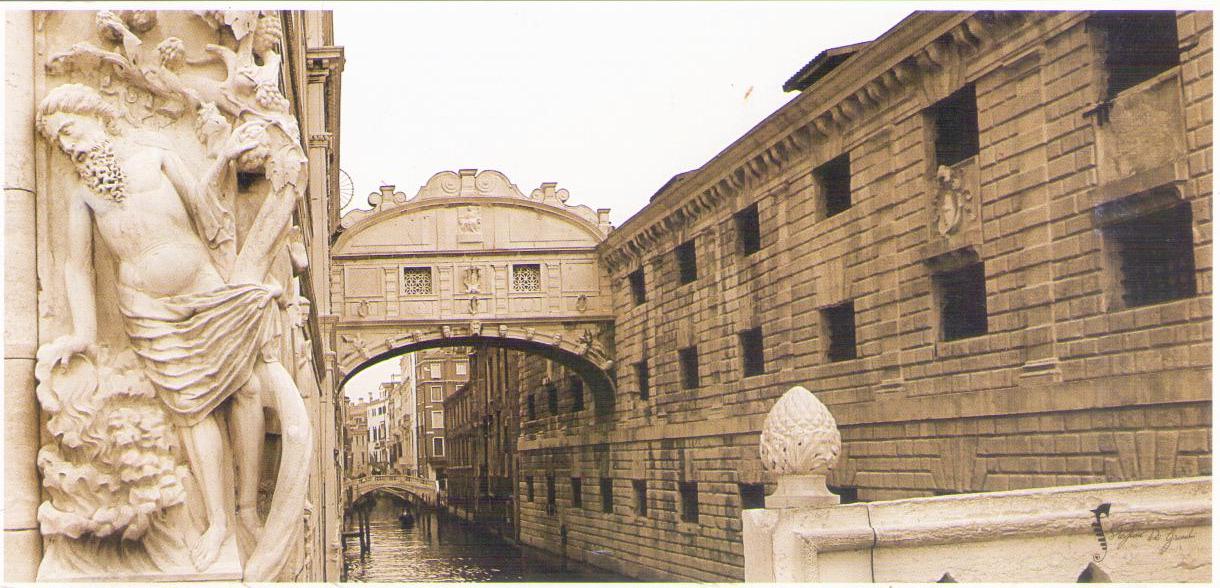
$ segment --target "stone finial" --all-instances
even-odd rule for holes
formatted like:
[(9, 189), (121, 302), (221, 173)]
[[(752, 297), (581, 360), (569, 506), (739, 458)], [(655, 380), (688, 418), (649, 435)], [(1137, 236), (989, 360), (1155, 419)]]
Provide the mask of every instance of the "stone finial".
[(760, 438), (760, 455), (765, 469), (779, 475), (777, 491), (766, 499), (767, 507), (824, 506), (838, 504), (839, 499), (826, 488), (825, 478), (837, 460), (841, 449), (841, 441), (835, 420), (826, 406), (804, 387), (796, 386), (784, 394), (767, 415)]

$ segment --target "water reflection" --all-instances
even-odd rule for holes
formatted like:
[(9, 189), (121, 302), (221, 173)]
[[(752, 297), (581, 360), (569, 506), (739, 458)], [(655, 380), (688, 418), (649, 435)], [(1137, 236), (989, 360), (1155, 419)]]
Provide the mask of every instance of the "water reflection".
[(531, 549), (515, 546), (453, 517), (428, 511), (422, 512), (413, 525), (405, 527), (397, 521), (397, 512), (387, 508), (377, 508), (372, 514), (370, 529), (372, 540), (371, 552), (362, 556), (357, 538), (348, 539), (343, 558), (348, 582), (418, 582), (449, 581), (468, 582), (565, 581), (575, 582), (626, 581), (630, 579)]

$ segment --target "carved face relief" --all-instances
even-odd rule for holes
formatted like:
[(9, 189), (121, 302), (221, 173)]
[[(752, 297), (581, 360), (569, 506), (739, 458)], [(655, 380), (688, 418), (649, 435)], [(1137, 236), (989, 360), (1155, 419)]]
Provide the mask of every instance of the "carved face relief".
[(43, 131), (47, 136), (53, 138), (60, 148), (74, 163), (78, 174), (86, 186), (96, 195), (115, 203), (122, 202), (126, 195), (126, 174), (118, 164), (108, 135), (102, 122), (95, 118), (85, 115), (57, 112), (43, 118)]
[(79, 161), (79, 157), (93, 149), (107, 140), (107, 135), (105, 127), (98, 119), (86, 115), (61, 112), (57, 112), (44, 117), (44, 128), (47, 136), (53, 138), (63, 152), (68, 155), (75, 161)]

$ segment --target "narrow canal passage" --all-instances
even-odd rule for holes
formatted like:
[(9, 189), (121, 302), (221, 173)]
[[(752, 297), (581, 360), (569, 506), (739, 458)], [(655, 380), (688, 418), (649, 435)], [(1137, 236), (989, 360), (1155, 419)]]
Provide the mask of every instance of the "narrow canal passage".
[(425, 510), (412, 525), (405, 526), (397, 520), (399, 502), (379, 502), (370, 517), (371, 551), (361, 556), (358, 538), (347, 539), (344, 552), (346, 582), (510, 582), (523, 581), (536, 582), (559, 581), (575, 582), (632, 581), (631, 579), (532, 549), (513, 545), (466, 522), (446, 514)]

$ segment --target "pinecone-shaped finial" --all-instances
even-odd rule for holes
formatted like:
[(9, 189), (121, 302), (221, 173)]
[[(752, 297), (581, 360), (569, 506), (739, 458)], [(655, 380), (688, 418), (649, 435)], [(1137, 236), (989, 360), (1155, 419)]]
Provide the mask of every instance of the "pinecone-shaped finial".
[(836, 463), (841, 447), (841, 440), (834, 418), (824, 404), (813, 394), (802, 386), (796, 386), (783, 395), (769, 413), (764, 424), (760, 441), (760, 452), (765, 469), (778, 474), (799, 474), (826, 473)]
[(841, 447), (841, 438), (834, 419), (827, 407), (812, 393), (803, 387), (797, 385), (784, 394), (768, 414), (760, 438), (760, 455), (765, 469), (779, 476), (778, 485), (775, 493), (767, 498), (767, 507), (818, 506), (838, 503), (838, 497), (828, 492), (824, 478), (837, 461)]

